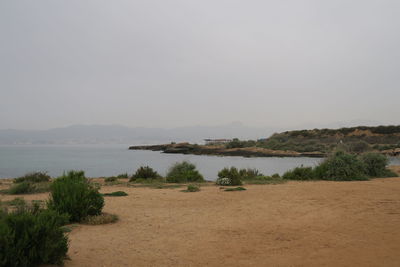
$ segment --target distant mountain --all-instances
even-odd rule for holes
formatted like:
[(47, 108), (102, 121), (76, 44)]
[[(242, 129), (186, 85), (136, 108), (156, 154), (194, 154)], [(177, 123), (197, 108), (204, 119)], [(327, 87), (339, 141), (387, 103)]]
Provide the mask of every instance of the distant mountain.
[(268, 128), (256, 128), (248, 127), (236, 122), (227, 125), (215, 126), (200, 126), (182, 127), (169, 129), (157, 128), (147, 128), (139, 127), (133, 128), (117, 125), (75, 125), (67, 127), (44, 130), (0, 130), (0, 144), (96, 144), (128, 144), (132, 145), (139, 144), (152, 144), (170, 142), (180, 142), (184, 141), (201, 143), (206, 138), (227, 138), (254, 139), (269, 137), (275, 130)]

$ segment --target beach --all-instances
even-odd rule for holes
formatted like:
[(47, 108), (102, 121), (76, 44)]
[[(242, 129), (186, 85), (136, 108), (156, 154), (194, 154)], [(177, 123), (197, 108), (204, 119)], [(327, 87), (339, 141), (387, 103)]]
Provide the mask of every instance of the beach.
[[(69, 234), (70, 246), (68, 253), (70, 260), (65, 261), (65, 266), (243, 266), (398, 266), (400, 245), (400, 178), (386, 178), (360, 182), (330, 182), (326, 181), (306, 182), (291, 182), (275, 185), (246, 185), (247, 190), (239, 192), (226, 192), (213, 185), (202, 186), (200, 192), (190, 193), (181, 192), (185, 188), (159, 189), (144, 187), (127, 187), (122, 185), (102, 186), (101, 192), (125, 191), (129, 195), (125, 197), (106, 197), (104, 212), (119, 215), (119, 221), (113, 224), (92, 226), (77, 224)], [(21, 196), (28, 200), (48, 198), (48, 193)], [(16, 197), (1, 195), (3, 201)]]

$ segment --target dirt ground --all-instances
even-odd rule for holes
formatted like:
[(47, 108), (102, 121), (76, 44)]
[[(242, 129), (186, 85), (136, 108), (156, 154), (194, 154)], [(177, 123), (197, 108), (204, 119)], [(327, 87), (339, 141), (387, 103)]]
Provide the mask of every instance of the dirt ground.
[[(130, 194), (125, 197), (107, 197), (104, 211), (119, 215), (120, 221), (114, 224), (96, 226), (78, 225), (69, 235), (70, 242), (69, 257), (72, 259), (65, 262), (65, 267), (80, 266), (262, 266), (400, 266), (400, 178), (388, 178), (362, 182), (292, 182), (276, 185), (256, 185), (246, 186), (247, 191), (233, 192), (224, 192), (216, 186), (204, 186), (200, 192), (184, 193), (177, 189), (129, 188), (121, 186), (104, 186), (102, 192), (122, 190)], [(27, 199), (46, 199), (46, 194), (26, 195)], [(3, 200), (11, 199), (15, 196), (1, 196)]]

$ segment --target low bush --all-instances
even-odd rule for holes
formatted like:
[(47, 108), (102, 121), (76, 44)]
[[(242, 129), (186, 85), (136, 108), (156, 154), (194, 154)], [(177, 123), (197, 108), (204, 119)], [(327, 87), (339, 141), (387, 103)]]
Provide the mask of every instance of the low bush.
[(27, 203), (23, 198), (16, 197), (18, 198), (14, 198), (13, 200), (7, 201), (2, 202), (4, 206), (5, 205), (17, 207), (24, 207), (28, 204)]
[(251, 179), (245, 180), (245, 183), (248, 184), (280, 184), (285, 182), (287, 181), (283, 179), (280, 177), (276, 177), (275, 175), (275, 178), (271, 176), (257, 176)]
[(11, 186), (8, 190), (8, 194), (13, 194), (11, 195), (20, 194), (28, 194), (33, 192), (34, 191), (34, 187), (31, 183), (27, 182), (21, 182)]
[(30, 182), (33, 183), (45, 182), (49, 182), (51, 178), (46, 172), (33, 172), (31, 173), (25, 174), (24, 176), (14, 179), (14, 183)]
[(16, 194), (29, 194), (38, 193), (49, 192), (51, 183), (49, 182), (32, 183), (28, 182), (23, 182), (12, 185), (8, 190), (4, 190), (4, 193), (9, 194), (15, 195)]
[(274, 179), (278, 179), (282, 177), (277, 173), (273, 174), (271, 177)]
[(150, 167), (148, 166), (143, 166), (139, 168), (138, 168), (131, 178), (130, 181), (133, 181), (137, 179), (151, 179), (160, 178), (160, 175)]
[(21, 208), (16, 211), (11, 213), (0, 211), (0, 266), (16, 267), (24, 266), (28, 267), (33, 266), (37, 266), (45, 264), (62, 264), (68, 250), (68, 241), (62, 230), (61, 226), (67, 222), (67, 216), (58, 214), (57, 212), (49, 210), (41, 210), (37, 208), (31, 209), (25, 208)]
[(217, 185), (242, 185), (241, 175), (240, 174), (237, 168), (233, 167), (229, 168), (225, 168), (221, 170), (218, 174), (218, 178), (219, 177), (216, 182)]
[(384, 155), (376, 153), (367, 153), (360, 156), (360, 159), (364, 164), (366, 175), (367, 175), (371, 177), (393, 177), (397, 176), (396, 174), (386, 168), (388, 164), (388, 158)]
[(231, 183), (231, 179), (226, 177), (220, 177), (216, 180), (216, 184), (218, 185), (225, 186), (229, 186)]
[(284, 173), (282, 177), (283, 179), (290, 180), (312, 180), (316, 179), (314, 172), (312, 167), (306, 167), (300, 166), (302, 167), (297, 167)]
[(117, 175), (117, 178), (129, 178), (128, 174), (126, 173), (121, 174)]
[(123, 196), (127, 196), (128, 194), (126, 192), (122, 191), (117, 191), (110, 193), (105, 193), (101, 195), (105, 196), (118, 197)]
[(316, 178), (324, 180), (346, 181), (353, 180), (366, 180), (368, 179), (365, 165), (356, 155), (348, 154), (340, 151), (335, 153), (331, 156), (326, 159), (316, 167), (314, 172)]
[(248, 168), (246, 169), (241, 169), (239, 170), (239, 174), (241, 178), (241, 180), (245, 180), (254, 179), (256, 177), (263, 176), (263, 174), (256, 169), (254, 168)]
[(118, 178), (114, 176), (110, 177), (106, 177), (104, 180), (106, 183), (115, 182), (119, 179)]
[(205, 181), (203, 177), (197, 170), (195, 165), (186, 161), (182, 161), (184, 162), (174, 164), (169, 170), (167, 174), (166, 181), (170, 183), (177, 183), (196, 182), (203, 182)]
[(148, 179), (142, 178), (137, 178), (133, 180), (129, 181), (137, 184), (148, 184), (148, 185), (152, 184), (156, 184), (165, 183), (165, 179), (161, 177), (159, 178), (146, 178)]
[(79, 222), (88, 216), (101, 214), (102, 209), (104, 205), (104, 199), (96, 187), (91, 184), (85, 176), (83, 171), (71, 171), (56, 179), (51, 186), (51, 191), (50, 198), (47, 204), (48, 204), (49, 209), (54, 210), (61, 214), (68, 214), (71, 222)]
[(283, 179), (292, 180), (314, 180), (314, 179), (338, 181), (367, 180), (370, 178), (383, 177), (396, 177), (397, 174), (386, 168), (388, 161), (387, 157), (383, 155), (375, 153), (370, 153), (362, 154), (359, 156), (353, 154), (349, 154), (341, 151), (337, 151), (314, 168), (309, 167), (298, 167), (292, 170), (288, 171), (283, 175)]
[(200, 191), (200, 187), (197, 185), (193, 184), (189, 184), (187, 187), (187, 190), (185, 191), (190, 192), (196, 192)]
[(227, 188), (223, 190), (225, 191), (243, 191), (248, 190), (246, 188), (242, 187), (237, 187), (233, 188)]

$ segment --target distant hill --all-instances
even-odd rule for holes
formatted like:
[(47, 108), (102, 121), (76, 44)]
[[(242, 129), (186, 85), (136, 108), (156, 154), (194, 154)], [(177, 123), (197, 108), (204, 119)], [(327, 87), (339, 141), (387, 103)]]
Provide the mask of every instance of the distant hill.
[(232, 124), (217, 126), (202, 126), (182, 127), (169, 129), (157, 128), (147, 128), (139, 127), (133, 128), (117, 125), (77, 125), (61, 128), (57, 128), (46, 130), (0, 130), (0, 144), (4, 145), (15, 144), (127, 144), (131, 145), (140, 144), (155, 144), (169, 142), (177, 142), (186, 141), (200, 143), (206, 138), (232, 138), (237, 137), (243, 139), (255, 139), (272, 134), (276, 129), (246, 127), (239, 123), (232, 123)]
[(257, 141), (257, 146), (277, 150), (290, 150), (300, 152), (309, 152), (313, 151), (328, 152), (338, 147), (340, 147), (350, 152), (358, 153), (370, 150), (376, 150), (380, 151), (392, 149), (400, 148), (400, 126), (378, 126), (374, 127), (366, 126), (359, 126), (357, 127), (335, 129), (322, 129), (304, 130), (288, 131), (274, 134), (269, 138)]

